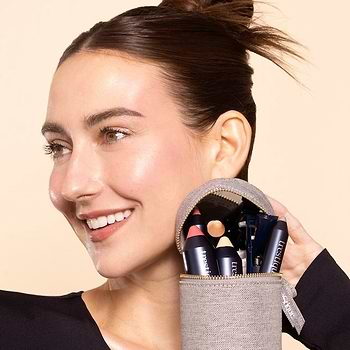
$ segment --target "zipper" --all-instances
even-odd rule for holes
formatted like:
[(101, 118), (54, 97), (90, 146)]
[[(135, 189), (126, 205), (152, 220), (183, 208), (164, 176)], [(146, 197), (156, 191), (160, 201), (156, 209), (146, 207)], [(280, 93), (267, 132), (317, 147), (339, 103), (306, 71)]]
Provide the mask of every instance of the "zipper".
[(220, 193), (215, 193), (217, 192), (224, 191), (238, 195), (247, 199), (254, 204), (265, 213), (268, 214), (264, 208), (258, 202), (253, 196), (246, 192), (238, 190), (235, 192), (227, 190), (225, 187), (216, 187), (211, 189), (210, 189), (203, 194), (196, 202), (193, 206), (188, 207), (185, 213), (186, 213), (177, 230), (175, 238), (176, 244), (178, 250), (182, 255), (182, 250), (180, 238), (182, 229), (184, 224), (188, 217), (191, 212), (198, 203), (207, 196), (211, 194), (222, 198), (238, 205), (240, 204), (233, 199)]
[(273, 272), (269, 273), (256, 273), (240, 274), (229, 276), (216, 275), (212, 276), (208, 275), (201, 275), (181, 274), (179, 279), (184, 280), (208, 280), (206, 281), (213, 280), (230, 280), (252, 278), (260, 278), (260, 277), (264, 278), (268, 278), (275, 277), (282, 278), (282, 273), (278, 273)]

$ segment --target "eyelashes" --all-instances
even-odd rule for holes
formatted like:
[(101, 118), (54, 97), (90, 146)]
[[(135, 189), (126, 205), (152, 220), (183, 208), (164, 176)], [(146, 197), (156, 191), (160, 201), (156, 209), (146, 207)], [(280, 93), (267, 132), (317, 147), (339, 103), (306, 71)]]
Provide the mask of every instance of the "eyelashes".
[[(102, 127), (104, 128), (100, 128), (100, 136), (103, 138), (105, 138), (105, 143), (110, 144), (120, 140), (121, 139), (129, 135), (129, 133), (118, 128), (106, 127)], [(122, 134), (123, 136), (123, 137), (115, 139), (116, 140), (110, 139), (108, 139), (108, 136), (115, 134), (114, 135), (118, 134)]]
[[(100, 132), (99, 136), (102, 140), (102, 142), (108, 145), (113, 144), (129, 135), (129, 132), (127, 132), (118, 128), (108, 127), (100, 128)], [(50, 158), (56, 159), (61, 157), (70, 152), (69, 148), (62, 144), (54, 141), (51, 141), (43, 146), (44, 154), (52, 157)], [(116, 135), (120, 135), (118, 136), (116, 138)], [(66, 150), (68, 152), (63, 152)]]
[(49, 142), (49, 143), (43, 146), (44, 154), (47, 155), (52, 156), (50, 157), (57, 158), (61, 156), (57, 156), (57, 150), (62, 148), (63, 150), (64, 146), (58, 143), (54, 142)]

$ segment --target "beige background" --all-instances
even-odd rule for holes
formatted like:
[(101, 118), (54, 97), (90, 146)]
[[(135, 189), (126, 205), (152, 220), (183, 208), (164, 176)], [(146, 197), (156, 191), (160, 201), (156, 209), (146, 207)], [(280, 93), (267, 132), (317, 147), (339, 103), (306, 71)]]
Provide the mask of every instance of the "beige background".
[[(105, 0), (102, 7), (96, 2), (77, 0), (10, 2), (1, 0), (0, 43), (0, 102), (1, 124), (0, 133), (1, 171), (0, 289), (51, 295), (92, 288), (102, 282), (103, 278), (96, 273), (88, 255), (61, 214), (56, 211), (49, 200), (47, 188), (52, 162), (40, 149), (45, 142), (39, 132), (45, 117), (49, 87), (53, 72), (63, 51), (78, 34), (89, 29), (96, 22), (109, 19), (129, 8), (156, 4), (160, 1), (144, 0), (125, 1)], [(319, 1), (280, 1), (273, 2), (282, 12), (270, 11), (265, 20), (286, 30), (309, 48), (308, 57), (313, 65), (295, 65), (298, 76), (309, 89), (304, 89), (272, 64), (254, 56), (251, 61), (256, 72), (254, 93), (258, 108), (257, 138), (250, 173), (250, 182), (281, 202), (299, 219), (310, 234), (329, 250), (346, 272), (350, 273), (349, 251), (350, 247), (349, 211), (350, 185), (349, 152), (350, 148), (349, 73), (348, 2), (339, 0), (335, 6)], [(284, 349), (300, 349), (305, 348), (284, 335)]]

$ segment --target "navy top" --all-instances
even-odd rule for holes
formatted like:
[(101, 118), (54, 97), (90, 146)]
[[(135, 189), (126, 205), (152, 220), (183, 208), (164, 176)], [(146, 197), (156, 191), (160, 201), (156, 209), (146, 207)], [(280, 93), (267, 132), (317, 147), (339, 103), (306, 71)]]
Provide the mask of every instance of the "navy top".
[[(60, 296), (42, 296), (10, 291), (0, 291), (0, 350), (110, 350), (93, 318), (81, 296), (84, 291), (74, 292)], [(347, 276), (336, 263), (325, 248), (312, 263), (301, 278), (296, 287), (298, 295), (295, 299), (304, 317), (306, 322), (299, 337), (283, 314), (283, 331), (291, 335), (310, 349), (335, 350), (341, 350), (350, 349), (350, 282)]]

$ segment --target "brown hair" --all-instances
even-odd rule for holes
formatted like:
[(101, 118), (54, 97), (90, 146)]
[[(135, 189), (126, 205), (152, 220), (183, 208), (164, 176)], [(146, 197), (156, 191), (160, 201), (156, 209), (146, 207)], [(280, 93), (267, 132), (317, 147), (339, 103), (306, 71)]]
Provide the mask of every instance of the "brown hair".
[(206, 135), (221, 114), (229, 110), (239, 111), (245, 116), (252, 129), (252, 137), (250, 149), (246, 162), (237, 177), (248, 180), (248, 168), (253, 148), (256, 129), (256, 106), (252, 96), (252, 75), (254, 71), (249, 64), (249, 51), (264, 57), (276, 64), (293, 77), (284, 61), (278, 55), (286, 53), (297, 59), (302, 57), (290, 47), (297, 42), (281, 31), (270, 26), (258, 24), (253, 17), (253, 0), (216, 1), (212, 0), (164, 0), (157, 6), (138, 7), (125, 12), (105, 22), (100, 22), (78, 36), (65, 51), (59, 61), (57, 68), (69, 57), (80, 52), (123, 53), (138, 60), (146, 60), (161, 68), (161, 72), (169, 86), (171, 93), (181, 110), (184, 124), (199, 137)]

